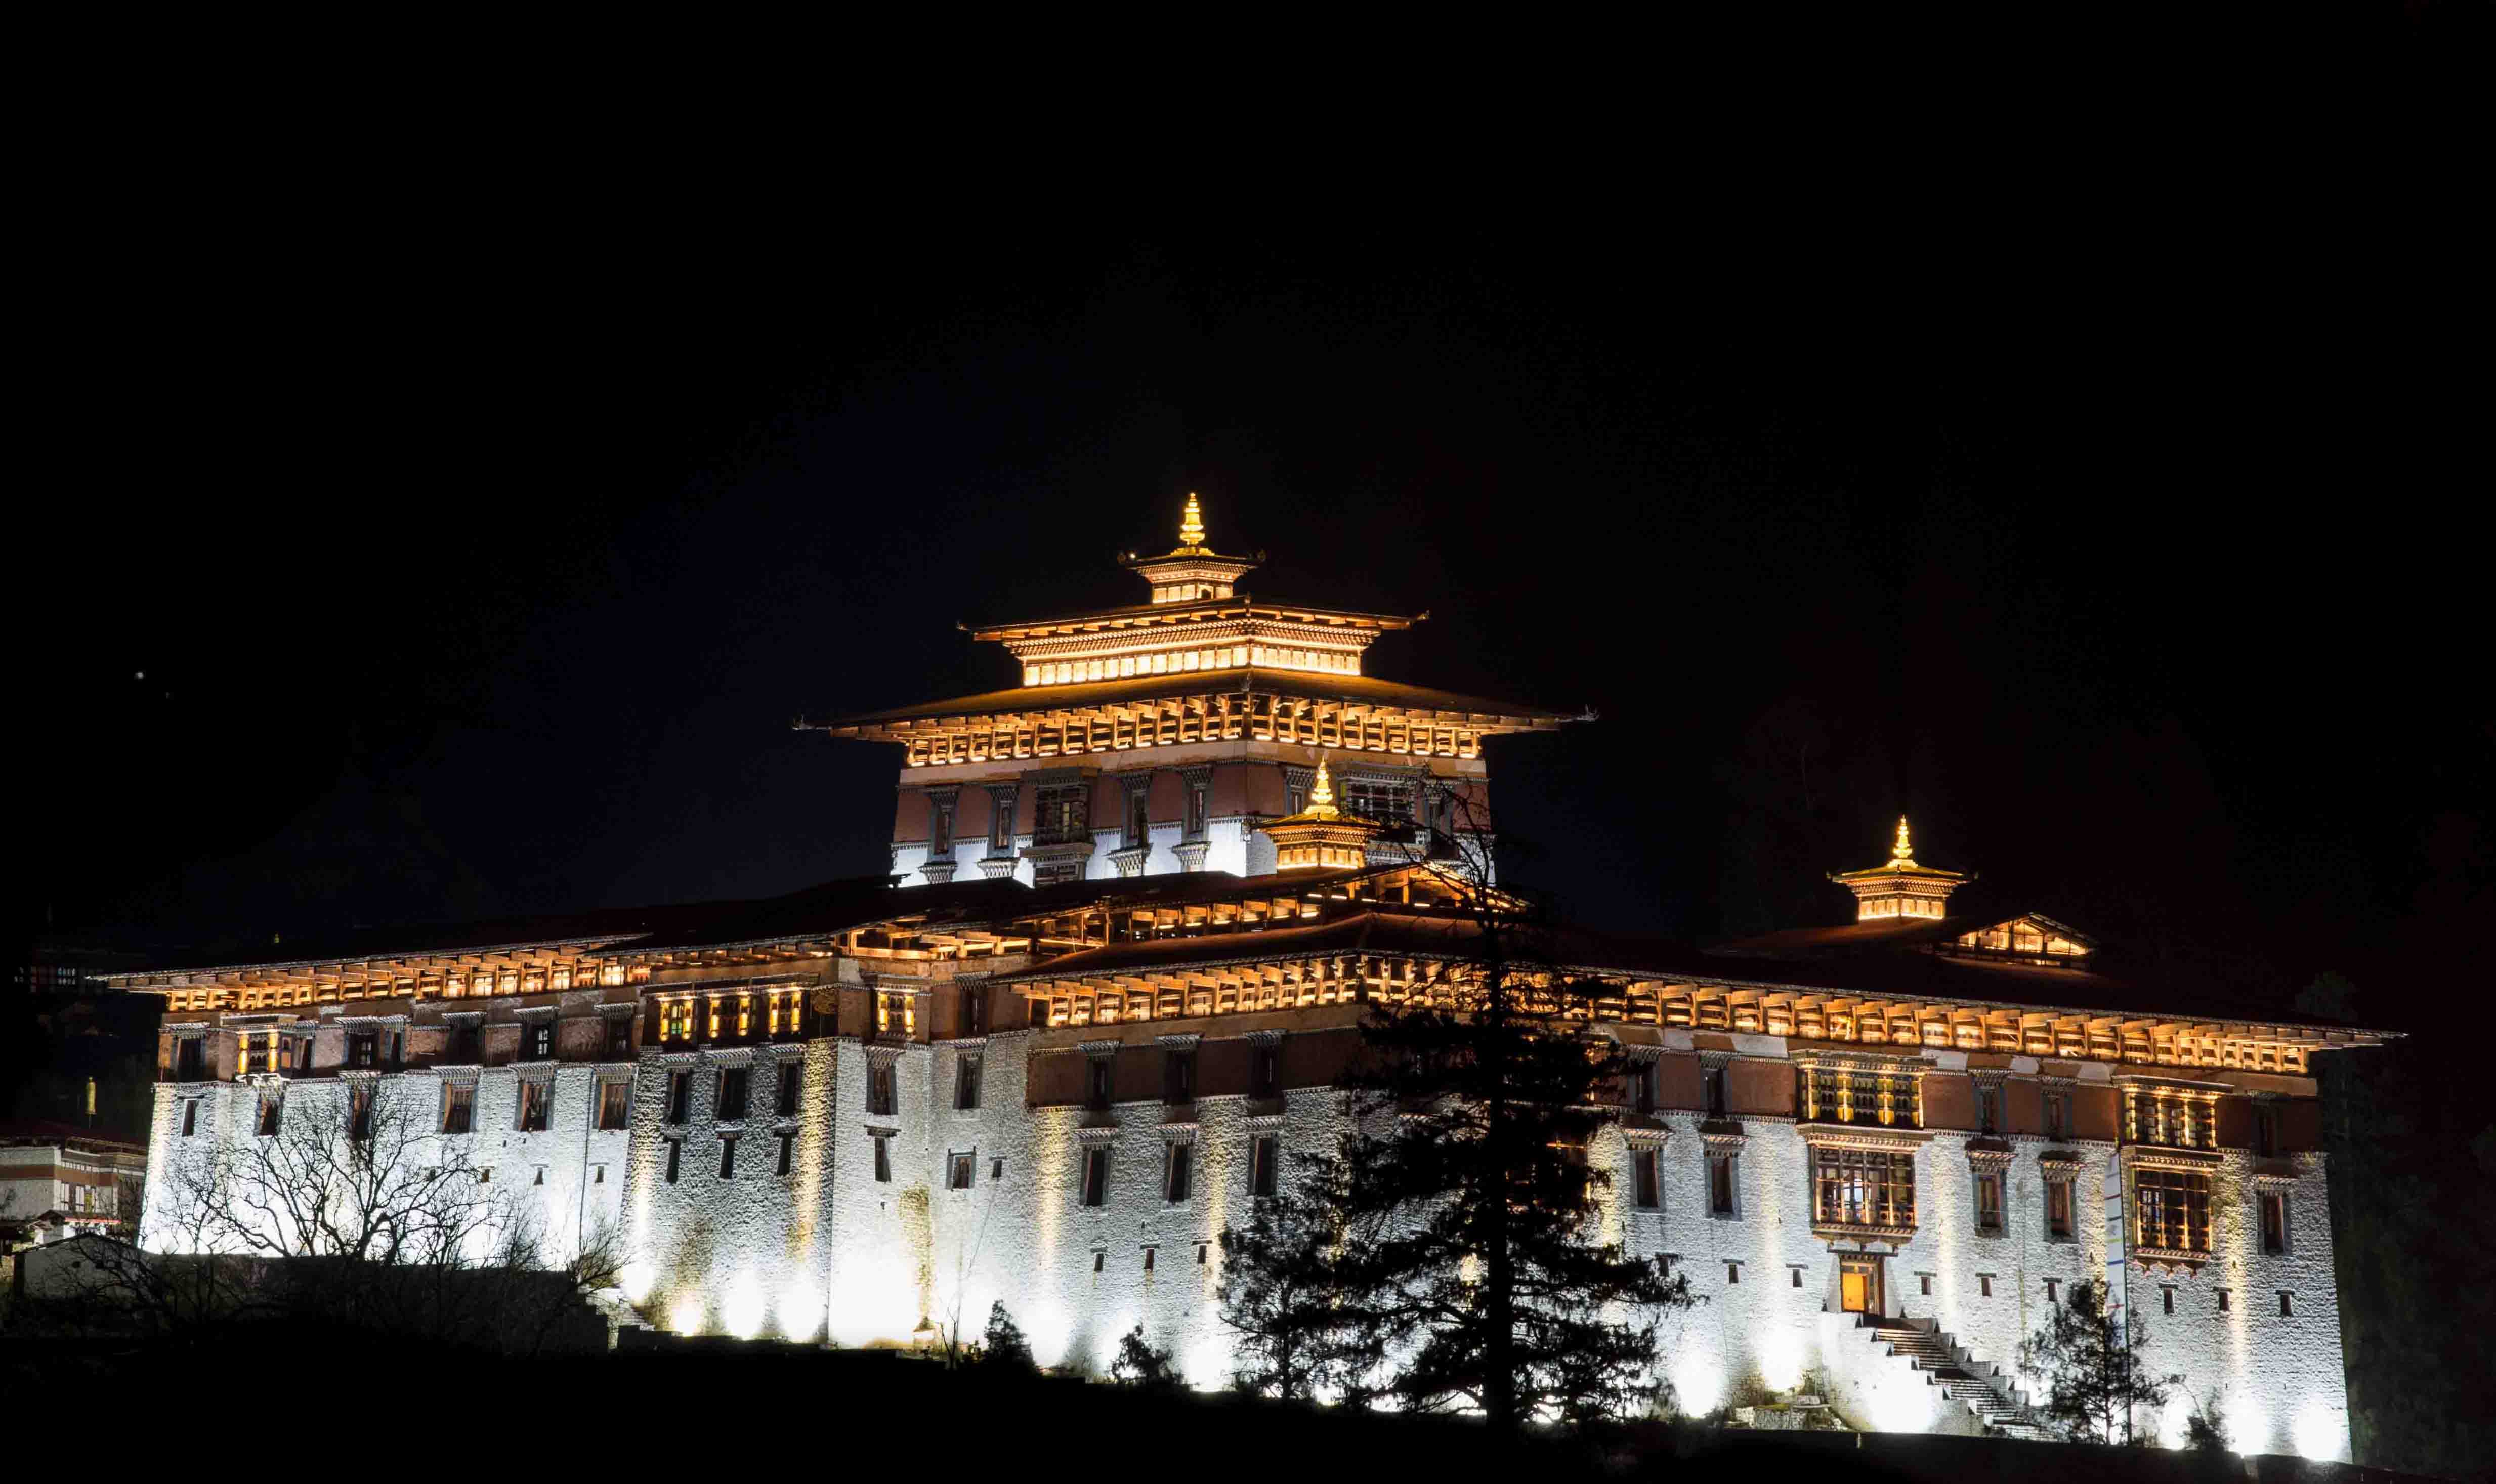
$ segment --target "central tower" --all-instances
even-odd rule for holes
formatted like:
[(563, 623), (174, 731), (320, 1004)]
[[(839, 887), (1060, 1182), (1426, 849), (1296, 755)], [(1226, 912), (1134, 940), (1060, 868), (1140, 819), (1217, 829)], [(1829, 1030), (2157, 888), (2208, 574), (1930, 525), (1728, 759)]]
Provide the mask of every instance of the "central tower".
[(974, 641), (1000, 643), (1019, 665), (1020, 684), (1012, 689), (845, 718), (818, 726), (831, 735), (902, 745), (891, 868), (909, 885), (948, 882), (972, 873), (1035, 884), (1207, 870), (1249, 876), (1276, 871), (1276, 846), (1256, 825), (1306, 810), (1322, 751), (1330, 752), (1345, 812), (1379, 823), (1364, 851), (1382, 861), (1451, 853), (1458, 831), (1487, 818), (1485, 739), (1505, 732), (1553, 729), (1571, 718), (1558, 712), (1383, 681), (1364, 673), (1365, 651), (1380, 635), (1408, 629), (1417, 618), (1252, 598), (1240, 582), (1264, 558), (1222, 555), (1207, 544), (1201, 501), (1189, 494), (1173, 550), (1122, 560), (1150, 589), (1141, 603), (1052, 618), (967, 627)]

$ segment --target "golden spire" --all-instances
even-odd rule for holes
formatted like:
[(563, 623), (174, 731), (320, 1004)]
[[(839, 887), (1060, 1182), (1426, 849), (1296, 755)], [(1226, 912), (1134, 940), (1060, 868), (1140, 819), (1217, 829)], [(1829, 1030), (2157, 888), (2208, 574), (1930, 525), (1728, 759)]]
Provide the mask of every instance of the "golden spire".
[(1911, 852), (1909, 828), (1907, 817), (1902, 815), (1899, 819), (1894, 847), (1892, 864), (1914, 865)]
[(1191, 548), (1201, 545), (1205, 541), (1198, 496), (1193, 492), (1189, 492), (1179, 538), (1183, 545)]
[(1338, 817), (1325, 756), (1322, 754), (1304, 813), (1315, 818), (1329, 819)]

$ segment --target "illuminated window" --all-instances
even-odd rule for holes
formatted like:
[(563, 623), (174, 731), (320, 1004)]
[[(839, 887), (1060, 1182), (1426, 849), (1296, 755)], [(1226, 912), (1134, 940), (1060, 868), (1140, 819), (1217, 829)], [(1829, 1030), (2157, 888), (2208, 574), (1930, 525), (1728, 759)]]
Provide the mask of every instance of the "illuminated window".
[(689, 1039), (692, 1034), (690, 1002), (683, 1000), (671, 1000), (664, 1004), (662, 1009), (662, 1039), (670, 1041), (681, 1041)]
[(1881, 1226), (1892, 1228), (1914, 1226), (1916, 1220), (1913, 1155), (1900, 1152), (1824, 1148), (1818, 1150), (1815, 1164), (1815, 1216), (1822, 1223)]
[(2163, 1169), (2139, 1169), (2134, 1175), (2136, 1243), (2140, 1247), (2169, 1251), (2204, 1252), (2209, 1252), (2209, 1177), (2203, 1174)]
[(1088, 788), (1081, 785), (1044, 788), (1039, 792), (1034, 840), (1037, 847), (1088, 841)]
[(1815, 1067), (1802, 1072), (1800, 1091), (1805, 1120), (1909, 1128), (1921, 1128), (1917, 1075), (1910, 1073), (1889, 1073), (1840, 1067)]
[(2215, 1096), (2134, 1087), (2126, 1089), (2126, 1137), (2132, 1142), (2191, 1149), (2216, 1149)]
[(915, 1035), (915, 994), (905, 991), (884, 991), (877, 994), (877, 1033), (881, 1035), (909, 1036)]

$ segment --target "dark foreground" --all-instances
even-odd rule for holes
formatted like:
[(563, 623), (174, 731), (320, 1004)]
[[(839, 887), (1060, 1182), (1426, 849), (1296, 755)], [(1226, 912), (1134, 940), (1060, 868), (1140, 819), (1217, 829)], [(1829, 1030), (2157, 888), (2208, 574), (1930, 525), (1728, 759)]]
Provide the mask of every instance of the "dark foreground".
[(520, 1358), (375, 1339), (370, 1333), (265, 1323), (183, 1342), (40, 1341), (0, 1337), (0, 1394), (20, 1418), (95, 1417), (98, 1405), (198, 1415), (199, 1407), (282, 1407), (306, 1430), (405, 1427), (380, 1415), (409, 1408), (434, 1418), (473, 1463), (508, 1441), (545, 1463), (656, 1462), (683, 1446), (818, 1445), (951, 1472), (971, 1469), (1025, 1477), (1063, 1470), (1282, 1484), (1388, 1468), (1412, 1476), (1467, 1480), (1497, 1469), (1522, 1480), (1704, 1478), (1763, 1483), (1803, 1472), (1928, 1484), (2103, 1484), (2109, 1476), (2172, 1484), (2391, 1484), (2417, 1476), (2278, 1456), (2210, 1460), (2180, 1453), (1935, 1437), (1753, 1432), (1679, 1422), (1632, 1423), (1592, 1435), (1540, 1433), (1503, 1443), (1471, 1419), (1369, 1414), (1228, 1395), (1158, 1394), (1071, 1378), (996, 1379), (887, 1351), (823, 1351), (761, 1343), (659, 1340), (606, 1355)]

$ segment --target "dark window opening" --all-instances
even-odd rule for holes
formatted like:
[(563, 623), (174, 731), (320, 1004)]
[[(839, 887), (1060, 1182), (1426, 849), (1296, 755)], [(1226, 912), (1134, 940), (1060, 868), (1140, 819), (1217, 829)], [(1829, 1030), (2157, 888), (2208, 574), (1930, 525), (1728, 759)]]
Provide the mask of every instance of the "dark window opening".
[(1635, 1205), (1641, 1209), (1655, 1209), (1661, 1204), (1658, 1175), (1658, 1153), (1653, 1150), (1638, 1150), (1632, 1152), (1633, 1196)]
[(890, 1116), (897, 1111), (897, 1079), (896, 1067), (894, 1061), (878, 1059), (870, 1062), (867, 1082), (867, 1111), (872, 1114)]
[(1100, 1207), (1105, 1205), (1109, 1153), (1105, 1147), (1086, 1147), (1083, 1153), (1080, 1204), (1087, 1207)]
[(516, 1127), (518, 1131), (546, 1131), (550, 1125), (551, 1084), (533, 1080), (521, 1082)]
[(972, 1188), (974, 1179), (974, 1154), (967, 1152), (953, 1152), (949, 1155), (947, 1188), (952, 1190), (968, 1190)]
[(666, 1121), (672, 1124), (684, 1124), (689, 1117), (691, 1072), (685, 1070), (673, 1070), (669, 1075)]
[(1087, 1068), (1088, 1083), (1087, 1104), (1094, 1109), (1106, 1109), (1110, 1105), (1112, 1070), (1111, 1060), (1108, 1056), (1095, 1056), (1090, 1059)]
[(554, 1026), (551, 1020), (542, 1018), (525, 1024), (522, 1031), (520, 1058), (525, 1061), (548, 1060), (553, 1056)]
[(734, 1135), (721, 1138), (720, 1149), (719, 1179), (726, 1180), (733, 1178), (736, 1149), (738, 1141)]
[(1193, 1146), (1185, 1143), (1171, 1143), (1167, 1146), (1166, 1160), (1166, 1200), (1170, 1203), (1181, 1203), (1190, 1199)]
[(891, 1174), (889, 1156), (889, 1135), (879, 1134), (873, 1137), (873, 1178), (878, 1183), (891, 1183)]
[(2293, 1316), (2293, 1293), (2289, 1290), (2282, 1290), (2278, 1292), (2279, 1304), (2279, 1312), (2281, 1316)]
[(779, 1176), (786, 1176), (791, 1174), (795, 1134), (784, 1132), (778, 1136), (775, 1174)]
[(743, 1067), (719, 1068), (715, 1094), (715, 1119), (722, 1121), (737, 1121), (747, 1117), (750, 1069)]
[(1991, 1297), (1991, 1274), (1980, 1275), (1980, 1296), (1984, 1297)]
[(955, 1104), (957, 1110), (977, 1110), (981, 1105), (981, 1086), (983, 1070), (983, 1058), (976, 1054), (967, 1054), (958, 1058)]
[(678, 1182), (682, 1140), (677, 1138), (666, 1139), (667, 1153), (666, 1169), (664, 1179), (667, 1184), (672, 1185)]
[(798, 1063), (781, 1062), (775, 1067), (775, 1115), (779, 1117), (794, 1117), (797, 1112), (798, 1097), (801, 1084), (801, 1068)]
[(1253, 1044), (1251, 1063), (1251, 1097), (1259, 1098), (1271, 1098), (1279, 1096), (1279, 1045), (1271, 1040)]
[(1720, 1217), (1732, 1217), (1736, 1215), (1735, 1154), (1710, 1154), (1707, 1158), (1709, 1185), (1710, 1215)]
[(1196, 1056), (1192, 1050), (1165, 1050), (1165, 1078), (1164, 1100), (1170, 1104), (1185, 1104), (1194, 1101)]
[(1278, 1147), (1278, 1139), (1274, 1134), (1257, 1135), (1252, 1142), (1251, 1194), (1255, 1196), (1271, 1196), (1276, 1194)]
[(472, 1131), (475, 1085), (464, 1083), (446, 1083), (443, 1090), (444, 1099), (440, 1130), (445, 1134), (465, 1134)]
[(1721, 1119), (1727, 1116), (1726, 1069), (1721, 1067), (1709, 1067), (1702, 1070), (1703, 1110), (1708, 1118)]

